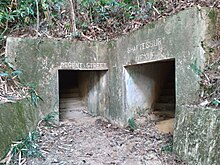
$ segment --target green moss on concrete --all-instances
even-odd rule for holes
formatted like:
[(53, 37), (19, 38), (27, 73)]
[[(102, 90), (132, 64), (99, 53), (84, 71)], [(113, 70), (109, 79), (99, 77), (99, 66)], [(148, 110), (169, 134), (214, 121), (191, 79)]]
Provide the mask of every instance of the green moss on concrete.
[(54, 48), (55, 44), (50, 42), (43, 42), (38, 46), (40, 47), (42, 52), (44, 52), (44, 55), (47, 55), (49, 57), (54, 55), (52, 54), (56, 53), (54, 52)]
[(151, 29), (155, 28), (155, 23), (150, 23), (149, 22), (148, 27)]
[(111, 41), (107, 43), (107, 46), (109, 49), (117, 47), (116, 46), (116, 42), (115, 41)]
[(23, 100), (15, 103), (10, 103), (0, 104), (0, 136), (0, 157), (4, 155), (5, 152), (12, 142), (22, 138), (25, 135), (30, 131), (34, 129), (36, 125), (37, 119), (36, 113), (36, 109), (30, 105), (27, 101), (28, 100)]
[(70, 41), (63, 40), (62, 42), (63, 44), (63, 48), (67, 48), (71, 47), (73, 43), (69, 42)]
[(217, 21), (218, 15), (218, 11), (217, 13), (215, 9), (212, 9), (208, 14), (209, 19), (211, 20), (212, 24), (215, 24)]

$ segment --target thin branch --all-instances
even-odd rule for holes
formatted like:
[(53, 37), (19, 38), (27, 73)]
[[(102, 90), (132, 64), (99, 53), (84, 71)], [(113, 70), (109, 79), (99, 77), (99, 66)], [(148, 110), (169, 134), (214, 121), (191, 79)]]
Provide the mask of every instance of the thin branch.
[(89, 40), (89, 41), (93, 41), (92, 38), (85, 35), (83, 34), (85, 33), (81, 32), (81, 36)]
[(37, 27), (36, 31), (37, 31), (36, 37), (38, 37), (39, 31), (39, 24), (40, 20), (39, 15), (39, 7), (38, 0), (35, 0), (36, 4), (37, 12)]
[(158, 15), (160, 15), (160, 12), (156, 9), (158, 8), (156, 8), (153, 6), (152, 6), (154, 10), (155, 10)]
[(140, 8), (140, 4), (139, 0), (137, 0), (138, 8)]

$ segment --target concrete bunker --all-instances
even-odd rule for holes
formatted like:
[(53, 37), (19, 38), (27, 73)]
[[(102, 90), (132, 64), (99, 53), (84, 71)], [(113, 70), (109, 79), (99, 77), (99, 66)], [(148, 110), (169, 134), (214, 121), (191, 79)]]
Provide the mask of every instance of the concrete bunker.
[[(162, 61), (147, 63), (146, 61), (175, 58), (176, 69), (175, 73), (176, 79), (176, 98), (170, 102), (176, 104), (174, 140), (174, 150), (178, 155), (194, 164), (215, 164), (219, 159), (218, 148), (214, 144), (218, 144), (219, 136), (218, 132), (220, 111), (208, 108), (191, 106), (198, 96), (200, 77), (191, 66), (195, 63), (197, 68), (204, 69), (205, 63), (213, 58), (214, 52), (209, 51), (210, 45), (213, 50), (217, 50), (217, 46), (213, 42), (219, 29), (219, 19), (213, 19), (212, 15), (219, 17), (219, 10), (207, 8), (201, 8), (199, 12), (197, 7), (179, 12), (168, 18), (161, 19), (127, 35), (114, 41), (106, 42), (76, 42), (61, 40), (57, 40), (25, 38), (7, 38), (6, 54), (10, 62), (25, 73), (20, 77), (28, 82), (34, 82), (39, 85), (37, 88), (38, 93), (45, 101), (37, 107), (44, 113), (42, 115), (37, 113), (39, 111), (28, 111), (24, 116), (29, 115), (39, 117), (54, 111), (59, 112), (57, 84), (57, 69), (69, 69), (75, 70), (92, 69), (91, 65), (86, 64), (90, 62), (94, 64), (98, 63), (105, 64), (100, 68), (109, 69), (108, 73), (101, 76), (100, 77), (97, 85), (92, 85), (97, 93), (91, 89), (86, 94), (88, 97), (96, 94), (100, 98), (85, 99), (85, 106), (95, 113), (108, 118), (111, 122), (115, 122), (121, 125), (127, 125), (127, 119), (132, 117), (139, 108), (150, 108), (155, 114), (156, 110), (156, 103), (163, 103), (158, 100), (164, 100), (165, 103), (169, 103), (168, 98), (162, 97), (163, 85), (159, 86), (159, 90), (156, 86), (150, 88), (149, 84), (156, 81), (161, 84), (160, 76), (155, 76), (159, 69), (157, 65), (163, 68)], [(14, 138), (16, 134), (15, 127), (9, 127), (8, 120), (2, 111), (1, 125), (8, 129), (2, 134), (1, 139)], [(17, 121), (18, 117), (14, 110), (13, 113), (7, 113), (14, 122), (24, 125), (29, 123), (34, 126), (27, 116), (28, 121)], [(144, 94), (144, 87), (135, 85), (139, 83), (144, 84), (149, 88), (149, 91), (157, 91), (150, 94)], [(151, 75), (149, 70), (144, 72), (144, 68), (154, 70)], [(2, 109), (8, 110), (9, 104), (8, 107), (1, 106)], [(157, 41), (162, 41), (157, 44), (150, 44)], [(142, 83), (140, 80), (151, 79)], [(136, 75), (132, 72), (142, 72)], [(93, 68), (98, 69), (98, 67), (93, 65)], [(86, 76), (83, 78), (90, 80)], [(134, 90), (139, 87), (139, 91)], [(108, 92), (108, 97), (106, 97), (106, 92)], [(90, 103), (94, 100), (94, 105)], [(28, 129), (23, 128), (23, 132)], [(102, 87), (105, 83), (106, 88)], [(151, 66), (153, 63), (157, 66)], [(164, 62), (167, 64), (169, 60)], [(137, 98), (141, 98), (139, 102)], [(98, 106), (98, 110), (94, 109)], [(101, 111), (100, 107), (104, 107)]]
[(106, 94), (107, 94), (107, 70), (58, 70), (59, 82), (59, 120), (68, 119), (73, 119), (81, 116), (83, 111), (87, 111), (93, 114), (104, 115), (104, 111), (106, 110), (106, 106), (108, 102)]
[(141, 111), (143, 114), (143, 111), (153, 111), (153, 113), (157, 113), (157, 115), (161, 117), (160, 120), (168, 119), (175, 117), (175, 106), (176, 102), (175, 85), (175, 59), (169, 59), (167, 60), (163, 60), (145, 63), (126, 66), (124, 70), (125, 72), (125, 98), (126, 108), (127, 112), (134, 113), (128, 115), (131, 116)]

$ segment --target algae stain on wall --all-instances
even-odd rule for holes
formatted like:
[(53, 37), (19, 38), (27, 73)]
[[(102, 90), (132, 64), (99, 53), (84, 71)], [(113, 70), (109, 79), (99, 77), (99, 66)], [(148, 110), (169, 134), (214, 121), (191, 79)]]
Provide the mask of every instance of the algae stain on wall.
[(5, 150), (9, 147), (12, 142), (18, 140), (22, 138), (30, 131), (34, 130), (36, 126), (38, 119), (37, 115), (36, 114), (36, 108), (30, 104), (28, 102), (26, 99), (13, 103), (8, 103), (0, 104), (0, 153), (0, 157), (4, 155)]
[(217, 10), (211, 9), (213, 10), (209, 11), (208, 16), (211, 21), (212, 24), (216, 24), (218, 16), (218, 12), (215, 11)]

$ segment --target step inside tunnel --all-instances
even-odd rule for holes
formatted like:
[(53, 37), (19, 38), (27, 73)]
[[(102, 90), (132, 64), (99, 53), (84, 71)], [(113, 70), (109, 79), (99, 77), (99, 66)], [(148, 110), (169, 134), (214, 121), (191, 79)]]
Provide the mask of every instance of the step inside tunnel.
[(106, 86), (107, 80), (107, 71), (99, 70), (96, 71), (92, 70), (60, 70), (58, 71), (59, 79), (59, 118), (60, 120), (67, 119), (73, 119), (79, 117), (79, 118), (84, 116), (82, 116), (82, 112), (88, 112), (94, 114), (100, 114), (104, 113), (103, 110), (105, 110), (105, 106), (107, 98), (106, 93), (107, 95), (107, 84)]
[(152, 113), (156, 115), (157, 121), (170, 120), (174, 121), (175, 113), (176, 96), (175, 89), (175, 59), (170, 59), (168, 60), (157, 61), (153, 62), (140, 64), (135, 65), (125, 66), (125, 105), (127, 112), (131, 112), (133, 114), (148, 113)]

